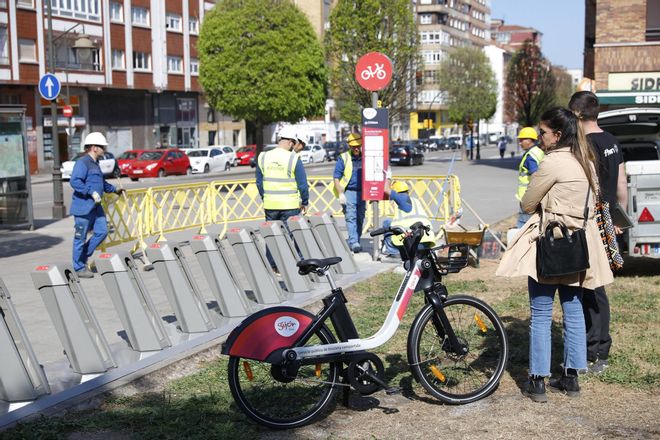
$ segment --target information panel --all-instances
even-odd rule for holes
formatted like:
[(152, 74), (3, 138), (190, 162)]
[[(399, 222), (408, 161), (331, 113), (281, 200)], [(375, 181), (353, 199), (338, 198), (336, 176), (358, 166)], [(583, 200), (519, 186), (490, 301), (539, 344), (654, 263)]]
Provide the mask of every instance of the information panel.
[(363, 199), (367, 201), (372, 200), (383, 200), (385, 179), (384, 172), (388, 165), (389, 159), (389, 127), (388, 110), (383, 108), (365, 108), (362, 113), (363, 161)]

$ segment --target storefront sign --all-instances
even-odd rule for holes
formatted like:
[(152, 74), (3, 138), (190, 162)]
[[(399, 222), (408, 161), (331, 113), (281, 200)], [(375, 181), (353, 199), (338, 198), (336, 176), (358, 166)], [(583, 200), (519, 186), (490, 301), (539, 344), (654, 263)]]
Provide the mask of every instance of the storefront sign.
[(389, 135), (389, 127), (388, 110), (383, 108), (365, 108), (362, 112), (362, 126), (363, 148), (362, 154), (363, 162), (363, 200), (384, 200), (384, 188), (385, 180), (384, 171), (387, 167), (389, 162), (389, 147), (388, 143)]
[(655, 91), (660, 91), (660, 72), (630, 72), (628, 73), (610, 73), (608, 76), (608, 91), (634, 91), (638, 92)]

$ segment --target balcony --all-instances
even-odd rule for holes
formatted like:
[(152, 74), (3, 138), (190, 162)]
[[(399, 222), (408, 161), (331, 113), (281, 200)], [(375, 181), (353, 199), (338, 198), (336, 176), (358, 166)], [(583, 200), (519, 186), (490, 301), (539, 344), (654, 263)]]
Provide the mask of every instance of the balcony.
[(98, 72), (102, 71), (102, 66), (97, 62), (92, 61), (85, 63), (75, 61), (71, 61), (56, 59), (55, 62), (56, 67), (58, 70), (73, 71), (83, 71)]

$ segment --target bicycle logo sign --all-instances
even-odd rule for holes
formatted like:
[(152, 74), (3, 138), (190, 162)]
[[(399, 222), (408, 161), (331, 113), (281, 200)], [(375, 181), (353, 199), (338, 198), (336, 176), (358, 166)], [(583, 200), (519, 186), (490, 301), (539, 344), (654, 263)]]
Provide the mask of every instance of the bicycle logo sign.
[(392, 78), (392, 62), (387, 56), (379, 52), (371, 52), (361, 56), (356, 65), (355, 76), (356, 81), (365, 89), (371, 91), (383, 90), (390, 82)]

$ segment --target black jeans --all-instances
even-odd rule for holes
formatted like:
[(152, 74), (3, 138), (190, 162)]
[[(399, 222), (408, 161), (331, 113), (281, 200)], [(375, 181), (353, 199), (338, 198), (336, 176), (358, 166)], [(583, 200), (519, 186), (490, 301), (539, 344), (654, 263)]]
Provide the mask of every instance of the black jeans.
[(587, 359), (592, 362), (598, 359), (605, 360), (609, 357), (609, 352), (611, 347), (612, 341), (609, 331), (610, 323), (610, 310), (609, 301), (604, 287), (599, 287), (594, 290), (584, 290), (583, 301), (583, 307), (587, 336)]
[[(266, 221), (273, 221), (278, 220), (283, 222), (284, 226), (289, 233), (290, 237), (293, 239), (286, 220), (291, 217), (301, 214), (301, 210), (298, 208), (294, 209), (282, 210), (275, 210), (265, 209), (265, 217)], [(267, 259), (270, 264), (271, 268), (275, 269), (277, 267), (269, 249), (267, 249)], [(300, 255), (300, 253), (296, 244), (296, 249)]]

